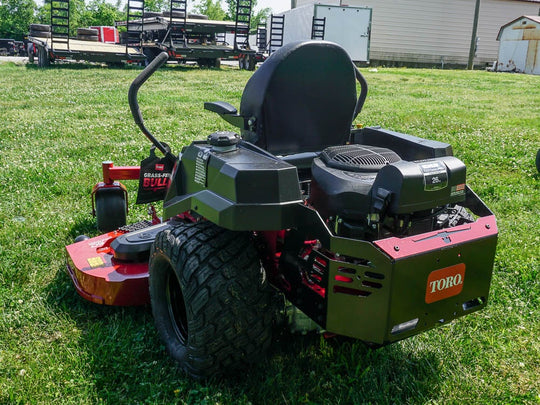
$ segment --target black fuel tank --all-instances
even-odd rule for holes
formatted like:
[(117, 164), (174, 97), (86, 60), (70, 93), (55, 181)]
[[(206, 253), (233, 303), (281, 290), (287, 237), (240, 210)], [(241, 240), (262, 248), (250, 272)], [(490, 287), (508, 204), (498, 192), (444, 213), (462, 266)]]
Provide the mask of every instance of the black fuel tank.
[(173, 173), (172, 183), (164, 202), (164, 217), (168, 218), (188, 210), (192, 210), (221, 226), (233, 230), (271, 230), (284, 229), (294, 225), (294, 206), (302, 202), (297, 169), (296, 167), (247, 142), (240, 141), (236, 146), (223, 148), (213, 146), (205, 142), (195, 142), (185, 148)]

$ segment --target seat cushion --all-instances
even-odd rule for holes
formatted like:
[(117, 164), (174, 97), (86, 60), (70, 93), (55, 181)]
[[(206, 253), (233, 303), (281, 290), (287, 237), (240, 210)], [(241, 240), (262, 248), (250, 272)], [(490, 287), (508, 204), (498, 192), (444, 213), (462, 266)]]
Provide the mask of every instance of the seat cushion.
[(329, 146), (343, 144), (348, 140), (350, 132), (356, 100), (356, 86), (354, 66), (346, 51), (337, 44), (324, 41), (310, 41), (287, 44), (271, 55), (253, 75), (247, 83), (242, 96), (240, 112), (243, 117), (256, 117), (256, 131), (243, 134), (245, 139), (276, 155), (283, 155), (306, 152), (319, 151)]

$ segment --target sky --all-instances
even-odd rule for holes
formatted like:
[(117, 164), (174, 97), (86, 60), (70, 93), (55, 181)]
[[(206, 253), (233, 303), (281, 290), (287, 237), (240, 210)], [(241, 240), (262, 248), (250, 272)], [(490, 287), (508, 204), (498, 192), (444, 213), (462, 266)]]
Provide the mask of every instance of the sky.
[[(279, 13), (283, 11), (289, 10), (291, 5), (291, 0), (257, 0), (257, 5), (255, 9), (258, 10), (268, 7), (271, 8), (273, 13)], [(44, 1), (42, 0), (35, 0), (38, 5), (43, 5)], [(190, 5), (196, 1), (193, 0), (188, 0), (188, 10)], [(113, 3), (117, 2), (114, 0), (107, 0)]]
[(271, 8), (273, 13), (278, 13), (284, 11), (289, 10), (291, 5), (291, 1), (289, 0), (257, 0), (257, 3), (256, 10), (260, 10), (260, 9), (268, 7)]
[[(259, 10), (267, 7), (272, 9), (272, 13), (276, 14), (291, 9), (291, 0), (257, 0), (257, 5), (254, 10)], [(195, 0), (188, 0), (188, 11), (192, 5), (197, 1)], [(33, 0), (40, 6), (42, 6), (45, 0)], [(116, 4), (116, 0), (106, 0), (112, 4)], [(127, 0), (123, 0), (124, 3)], [(225, 6), (223, 3), (223, 9)], [(88, 2), (88, 0), (85, 1)]]

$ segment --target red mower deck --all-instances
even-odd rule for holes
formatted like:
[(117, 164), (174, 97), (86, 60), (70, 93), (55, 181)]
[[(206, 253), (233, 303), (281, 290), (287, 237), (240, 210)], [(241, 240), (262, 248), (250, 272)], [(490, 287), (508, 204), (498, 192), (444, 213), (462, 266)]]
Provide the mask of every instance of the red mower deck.
[(76, 243), (67, 246), (67, 270), (80, 296), (92, 302), (100, 304), (124, 306), (133, 305), (143, 305), (149, 303), (148, 280), (148, 262), (137, 263), (131, 262), (123, 262), (115, 259), (110, 245), (113, 240), (125, 232), (119, 231), (115, 231)]

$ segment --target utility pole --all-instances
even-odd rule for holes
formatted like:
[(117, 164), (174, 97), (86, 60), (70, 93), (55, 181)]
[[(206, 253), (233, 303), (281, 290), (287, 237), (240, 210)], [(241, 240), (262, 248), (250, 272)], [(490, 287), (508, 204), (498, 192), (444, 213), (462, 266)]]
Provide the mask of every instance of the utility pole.
[(472, 71), (474, 66), (474, 61), (475, 51), (477, 40), (476, 42), (478, 24), (480, 4), (480, 0), (476, 0), (474, 17), (472, 33), (470, 46), (468, 62), (467, 69)]

